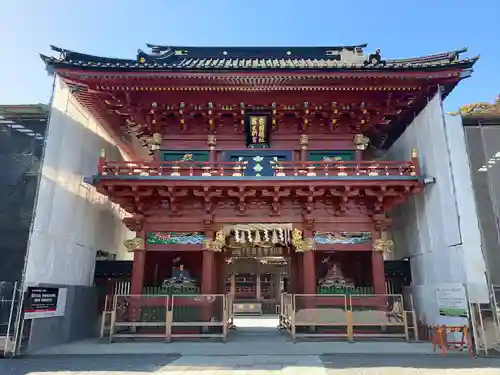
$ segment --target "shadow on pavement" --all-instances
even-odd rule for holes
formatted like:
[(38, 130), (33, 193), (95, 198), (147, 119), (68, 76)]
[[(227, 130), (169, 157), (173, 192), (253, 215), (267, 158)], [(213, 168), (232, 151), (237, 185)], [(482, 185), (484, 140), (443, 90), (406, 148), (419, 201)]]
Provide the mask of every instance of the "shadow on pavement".
[(136, 372), (153, 373), (166, 366), (180, 357), (179, 355), (67, 355), (56, 355), (52, 356), (21, 357), (10, 359), (0, 359), (0, 374), (5, 375), (28, 375), (33, 372), (42, 374), (47, 373), (47, 375), (62, 372), (72, 373), (73, 372), (127, 372), (125, 373)]

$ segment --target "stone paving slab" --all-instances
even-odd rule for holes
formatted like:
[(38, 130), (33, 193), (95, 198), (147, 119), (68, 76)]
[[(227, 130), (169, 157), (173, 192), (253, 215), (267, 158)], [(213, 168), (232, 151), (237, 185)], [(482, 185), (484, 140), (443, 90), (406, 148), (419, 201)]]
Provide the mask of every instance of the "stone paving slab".
[(362, 355), (288, 356), (190, 356), (180, 357), (161, 355), (124, 355), (118, 356), (102, 355), (96, 356), (92, 355), (60, 356), (38, 356), (0, 360), (0, 375), (7, 375), (181, 375), (332, 375), (433, 375), (437, 374), (460, 375), (478, 374), (483, 375), (500, 375), (500, 359), (473, 359), (452, 355), (447, 357), (414, 355), (410, 356)]
[(112, 355), (125, 354), (129, 355), (140, 354), (163, 354), (193, 356), (217, 355), (221, 356), (248, 355), (274, 355), (278, 356), (295, 355), (321, 355), (327, 353), (358, 354), (433, 354), (433, 346), (429, 343), (385, 342), (358, 342), (354, 343), (342, 342), (299, 342), (295, 344), (282, 338), (264, 338), (260, 337), (252, 338), (247, 337), (243, 340), (237, 340), (226, 343), (210, 342), (173, 342), (169, 343), (157, 342), (120, 342), (109, 344), (99, 342), (95, 340), (81, 341), (45, 349), (30, 353), (34, 355)]
[(350, 355), (327, 355), (321, 356), (325, 368), (326, 374), (331, 375), (346, 374), (369, 375), (438, 375), (436, 374), (469, 375), (475, 374), (482, 375), (500, 375), (500, 359), (490, 358), (482, 358), (474, 359), (467, 357), (454, 354), (451, 354), (445, 357), (432, 355), (405, 355), (391, 356), (369, 355), (358, 356)]
[(212, 372), (217, 375), (228, 374), (234, 375), (239, 374), (257, 375), (266, 374), (279, 374), (296, 375), (300, 374), (315, 375), (326, 375), (321, 359), (317, 356), (270, 356), (251, 356), (235, 356), (231, 357), (211, 356), (188, 356), (182, 357), (165, 367), (169, 374), (197, 374), (204, 375), (208, 372)]

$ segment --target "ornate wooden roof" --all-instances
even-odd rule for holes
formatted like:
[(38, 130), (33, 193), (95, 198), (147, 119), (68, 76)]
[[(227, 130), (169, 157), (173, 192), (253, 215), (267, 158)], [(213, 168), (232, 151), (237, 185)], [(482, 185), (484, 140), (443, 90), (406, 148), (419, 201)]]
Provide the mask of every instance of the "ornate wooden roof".
[(61, 54), (57, 57), (41, 56), (49, 69), (66, 68), (70, 67), (96, 71), (108, 71), (112, 70), (127, 71), (270, 71), (284, 71), (305, 70), (319, 71), (371, 70), (378, 71), (397, 70), (439, 70), (459, 67), (463, 69), (470, 69), (479, 57), (461, 59), (459, 55), (467, 50), (463, 49), (420, 57), (403, 59), (383, 59), (379, 49), (367, 55), (364, 51), (366, 44), (353, 46), (310, 47), (197, 47), (149, 45), (150, 53), (139, 50), (135, 59), (121, 59), (89, 55), (51, 46), (54, 51)]
[(494, 103), (482, 102), (474, 103), (462, 106), (458, 111), (452, 112), (449, 114), (454, 115), (460, 115), (465, 118), (472, 119), (500, 119), (500, 95), (498, 95)]
[[(158, 132), (195, 132), (197, 127), (223, 133), (223, 122), (233, 130), (235, 124), (240, 123), (243, 110), (269, 111), (276, 114), (276, 124), (283, 129), (296, 119), (307, 125), (311, 132), (319, 132), (318, 127), (328, 128), (330, 132), (345, 125), (362, 129), (377, 147), (388, 147), (404, 130), (415, 114), (419, 112), (440, 87), (443, 99), (459, 81), (470, 76), (472, 68), (478, 57), (460, 58), (465, 49), (407, 59), (384, 59), (379, 50), (365, 54), (366, 45), (319, 47), (183, 47), (148, 45), (149, 53), (139, 50), (135, 59), (122, 59), (94, 56), (54, 47), (57, 57), (41, 56), (49, 71), (59, 74), (82, 104), (102, 123), (108, 127), (125, 149), (130, 149), (133, 133), (138, 138)], [(150, 130), (155, 126), (161, 129)]]

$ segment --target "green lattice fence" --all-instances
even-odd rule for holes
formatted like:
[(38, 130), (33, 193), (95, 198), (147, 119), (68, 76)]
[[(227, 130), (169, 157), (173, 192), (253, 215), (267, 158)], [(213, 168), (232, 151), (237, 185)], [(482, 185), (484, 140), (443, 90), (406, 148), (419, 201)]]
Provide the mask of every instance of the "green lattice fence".
[(373, 287), (368, 286), (366, 287), (344, 288), (332, 286), (330, 287), (319, 287), (317, 291), (318, 294), (327, 295), (366, 295), (373, 294)]
[[(154, 298), (154, 296), (163, 296), (167, 295), (171, 297), (174, 295), (194, 295), (199, 294), (199, 288), (195, 286), (173, 285), (175, 286), (159, 287), (155, 286), (143, 287), (143, 294)], [(183, 321), (196, 321), (198, 317), (198, 308), (191, 306), (183, 306), (175, 305), (173, 313), (175, 318), (179, 320), (181, 316)], [(157, 307), (143, 307), (141, 313), (142, 319), (148, 319), (144, 321), (164, 320), (166, 315), (166, 306), (159, 306)]]

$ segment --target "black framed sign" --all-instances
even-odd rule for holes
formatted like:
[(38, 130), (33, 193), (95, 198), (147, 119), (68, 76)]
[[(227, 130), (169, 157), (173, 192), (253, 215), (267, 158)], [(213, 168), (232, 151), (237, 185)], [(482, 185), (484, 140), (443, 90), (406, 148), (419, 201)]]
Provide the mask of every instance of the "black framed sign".
[(60, 316), (64, 315), (66, 299), (66, 288), (48, 287), (28, 287), (24, 310), (25, 314), (25, 319), (30, 319), (47, 317)]
[(245, 115), (245, 128), (248, 148), (269, 148), (270, 126), (270, 113), (249, 113)]

